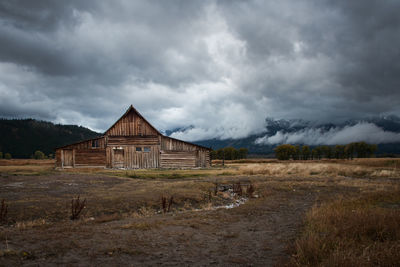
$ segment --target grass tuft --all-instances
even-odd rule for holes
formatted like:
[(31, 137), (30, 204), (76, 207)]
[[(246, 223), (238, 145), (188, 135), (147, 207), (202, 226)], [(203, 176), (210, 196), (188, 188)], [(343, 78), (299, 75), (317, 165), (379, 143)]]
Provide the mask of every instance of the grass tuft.
[(2, 199), (0, 209), (0, 223), (6, 223), (7, 221), (8, 206), (5, 201), (5, 199)]

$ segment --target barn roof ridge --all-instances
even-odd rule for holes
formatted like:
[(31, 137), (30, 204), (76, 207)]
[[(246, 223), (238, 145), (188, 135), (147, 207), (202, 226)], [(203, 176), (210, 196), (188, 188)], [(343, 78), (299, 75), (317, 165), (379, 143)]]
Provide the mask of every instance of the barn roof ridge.
[(131, 104), (125, 113), (110, 127), (103, 133), (103, 135), (107, 135), (107, 132), (113, 127), (123, 118), (127, 115), (129, 114), (129, 112), (133, 110), (136, 114), (140, 117), (155, 130), (158, 134), (163, 135), (148, 121), (147, 120), (144, 116), (141, 115), (139, 111), (136, 110), (132, 104)]

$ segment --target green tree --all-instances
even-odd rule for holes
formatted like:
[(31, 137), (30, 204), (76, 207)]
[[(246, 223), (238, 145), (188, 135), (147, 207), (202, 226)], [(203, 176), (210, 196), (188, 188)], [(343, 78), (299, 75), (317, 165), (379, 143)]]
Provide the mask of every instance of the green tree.
[(332, 151), (331, 147), (329, 146), (321, 146), (321, 152), (325, 158), (331, 159), (333, 154)]
[(227, 160), (231, 160), (235, 159), (235, 149), (232, 147), (226, 147), (225, 149), (224, 147), (225, 159)]
[(240, 148), (239, 151), (239, 157), (240, 159), (244, 159), (247, 158), (248, 150), (247, 148)]
[(378, 148), (376, 144), (370, 144), (368, 147), (367, 152), (367, 156), (370, 157), (378, 150)]
[(234, 159), (235, 160), (240, 158), (239, 155), (239, 150), (235, 149), (233, 149), (233, 155), (232, 159)]
[(216, 159), (217, 159), (217, 151), (216, 150), (212, 150), (210, 153), (210, 158), (211, 160)]
[(321, 159), (323, 154), (323, 150), (321, 146), (319, 146), (313, 149), (313, 158), (316, 159), (320, 160)]
[(347, 144), (344, 149), (345, 157), (348, 159), (353, 159), (354, 155), (355, 147), (354, 143), (349, 143), (351, 144)]
[(46, 157), (44, 153), (42, 151), (38, 150), (36, 151), (35, 151), (34, 155), (34, 159), (45, 159)]
[(301, 153), (301, 149), (299, 145), (295, 145), (297, 146), (294, 146), (293, 157), (294, 160), (299, 160), (300, 158)]
[(301, 152), (303, 160), (308, 160), (310, 156), (310, 150), (309, 146), (304, 145), (303, 147), (302, 145), (302, 149)]
[(284, 144), (278, 146), (274, 149), (276, 157), (280, 160), (289, 160), (295, 153), (295, 147), (292, 145), (288, 144)]
[(334, 149), (334, 157), (337, 159), (342, 159), (346, 156), (345, 155), (344, 149), (345, 151), (345, 146), (343, 145), (336, 145)]
[(4, 158), (7, 159), (11, 159), (12, 157), (10, 153), (5, 153)]

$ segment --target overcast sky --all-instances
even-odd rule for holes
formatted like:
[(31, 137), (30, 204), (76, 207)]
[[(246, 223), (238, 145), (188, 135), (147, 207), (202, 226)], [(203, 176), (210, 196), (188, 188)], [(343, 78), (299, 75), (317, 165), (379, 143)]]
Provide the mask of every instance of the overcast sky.
[(263, 131), (265, 117), (313, 120), (332, 122), (382, 114), (400, 114), (400, 0), (356, 0), (204, 1), (164, 1), (115, 1), (38, 1), (12, 1), (0, 0), (0, 117), (29, 117), (67, 124), (77, 124), (99, 131), (105, 131), (132, 104), (158, 129), (163, 130), (192, 125), (193, 129), (179, 137), (192, 141), (208, 138), (238, 138)]

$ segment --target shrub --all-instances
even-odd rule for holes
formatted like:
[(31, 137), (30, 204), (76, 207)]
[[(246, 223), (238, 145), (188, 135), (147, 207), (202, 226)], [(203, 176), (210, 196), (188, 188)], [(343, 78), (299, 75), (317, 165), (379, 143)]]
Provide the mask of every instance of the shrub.
[(44, 153), (42, 151), (38, 150), (36, 151), (35, 151), (34, 155), (34, 159), (45, 159), (46, 157)]
[(0, 152), (0, 159), (4, 158), (3, 157), (3, 153), (1, 152)]
[(246, 194), (247, 192), (248, 197), (252, 198), (255, 191), (255, 189), (253, 185), (253, 184), (250, 183), (250, 184), (247, 189)]
[(5, 153), (4, 158), (7, 159), (11, 159), (12, 157), (10, 153)]
[(233, 193), (237, 194), (238, 196), (242, 196), (243, 194), (243, 192), (242, 187), (240, 182), (238, 182), (232, 185), (233, 191)]
[(70, 219), (73, 220), (74, 220), (78, 219), (81, 212), (84, 208), (86, 204), (86, 200), (85, 198), (82, 202), (80, 199), (80, 196), (76, 197), (78, 198), (73, 198), (71, 201), (71, 214)]
[(163, 212), (163, 213), (170, 212), (171, 207), (173, 203), (173, 196), (171, 196), (167, 204), (167, 197), (163, 196), (161, 198), (161, 205)]

